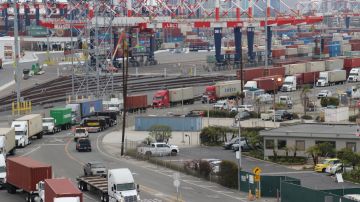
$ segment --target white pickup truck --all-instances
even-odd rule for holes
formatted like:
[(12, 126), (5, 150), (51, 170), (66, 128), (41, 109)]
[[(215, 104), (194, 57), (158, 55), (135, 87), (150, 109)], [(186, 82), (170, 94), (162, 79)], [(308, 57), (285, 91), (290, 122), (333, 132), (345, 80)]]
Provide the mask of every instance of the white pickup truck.
[(269, 120), (273, 120), (274, 118), (274, 110), (268, 110), (267, 112), (263, 113), (261, 113), (260, 118), (261, 116), (261, 120), (267, 121)]
[(137, 149), (138, 153), (143, 155), (150, 156), (165, 156), (170, 155), (174, 156), (178, 154), (179, 152), (178, 146), (166, 144), (167, 143), (151, 143), (150, 145), (138, 147)]

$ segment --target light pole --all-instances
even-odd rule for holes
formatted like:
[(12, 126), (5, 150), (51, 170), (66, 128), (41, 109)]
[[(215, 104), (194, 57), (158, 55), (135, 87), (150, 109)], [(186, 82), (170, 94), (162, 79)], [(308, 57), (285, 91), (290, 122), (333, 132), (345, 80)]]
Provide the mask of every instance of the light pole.
[(242, 164), (241, 159), (242, 161), (241, 156), (241, 130), (240, 117), (239, 115), (238, 126), (239, 126), (238, 129), (238, 135), (239, 151), (238, 166), (238, 191), (240, 191), (240, 172)]
[(184, 128), (185, 121), (184, 108), (183, 92), (184, 86), (182, 86), (181, 91), (181, 105), (182, 105), (181, 109), (183, 117), (182, 126), (182, 142), (185, 143)]
[(275, 124), (275, 82), (276, 82), (274, 78), (272, 78), (273, 84), (273, 108), (274, 112), (273, 113), (273, 120)]
[(210, 115), (209, 117), (210, 107), (210, 101), (208, 96), (207, 101), (207, 105), (208, 103), (207, 110), (207, 116), (208, 128), (210, 125), (210, 120), (209, 122)]

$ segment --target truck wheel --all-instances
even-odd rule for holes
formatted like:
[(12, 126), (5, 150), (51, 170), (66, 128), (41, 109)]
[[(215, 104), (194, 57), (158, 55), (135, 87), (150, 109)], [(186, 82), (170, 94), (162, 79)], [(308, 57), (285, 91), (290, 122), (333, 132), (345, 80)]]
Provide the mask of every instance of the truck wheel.
[(149, 158), (150, 158), (152, 153), (149, 151), (148, 150), (145, 154), (146, 157)]
[(14, 148), (10, 151), (10, 155), (15, 155), (16, 151), (16, 148)]
[(175, 151), (171, 151), (170, 155), (172, 156), (176, 156), (177, 155), (177, 151), (173, 150)]
[(42, 139), (43, 134), (41, 133), (37, 135), (37, 139)]
[(7, 184), (6, 188), (7, 186), (7, 192), (11, 194), (15, 194), (16, 192), (16, 188), (13, 186), (9, 184)]

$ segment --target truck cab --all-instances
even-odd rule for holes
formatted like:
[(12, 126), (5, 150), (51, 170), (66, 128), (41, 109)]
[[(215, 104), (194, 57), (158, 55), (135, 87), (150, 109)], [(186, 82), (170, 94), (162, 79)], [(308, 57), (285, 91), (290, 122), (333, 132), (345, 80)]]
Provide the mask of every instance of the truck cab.
[(257, 89), (257, 82), (255, 81), (247, 81), (244, 86), (244, 91), (249, 91), (250, 90)]
[(153, 98), (153, 108), (159, 108), (170, 107), (170, 102), (169, 91), (167, 90), (160, 90), (156, 92)]
[(75, 128), (74, 139), (76, 141), (78, 140), (76, 139), (83, 138), (88, 138), (88, 132), (86, 128)]
[(319, 78), (317, 82), (316, 81), (316, 86), (318, 86), (323, 87), (328, 85), (329, 84), (328, 77), (328, 72), (320, 72)]
[(26, 121), (13, 121), (11, 127), (15, 129), (15, 133), (16, 145), (18, 147), (24, 147), (29, 144), (29, 140), (27, 132), (28, 132), (27, 129), (28, 128), (27, 123)]
[(55, 119), (50, 117), (51, 118), (44, 118), (42, 119), (43, 123), (42, 121), (43, 131), (45, 133), (50, 133), (54, 134), (56, 132), (55, 129)]
[(139, 186), (135, 184), (134, 179), (132, 174), (128, 168), (122, 168), (118, 169), (112, 169), (108, 171), (108, 191), (109, 201), (140, 201), (139, 190)]
[(115, 98), (111, 98), (110, 101), (103, 101), (104, 109), (107, 111), (115, 111), (119, 113), (120, 112), (123, 110), (123, 99)]
[(296, 76), (287, 76), (284, 81), (283, 86), (282, 84), (281, 91), (283, 92), (287, 92), (296, 91), (297, 82), (295, 81), (297, 80)]
[(205, 88), (205, 92), (202, 97), (202, 103), (211, 103), (216, 102), (217, 99), (216, 94), (216, 87), (214, 86), (208, 86)]
[(348, 79), (348, 82), (359, 82), (360, 80), (360, 68), (352, 68), (350, 71)]

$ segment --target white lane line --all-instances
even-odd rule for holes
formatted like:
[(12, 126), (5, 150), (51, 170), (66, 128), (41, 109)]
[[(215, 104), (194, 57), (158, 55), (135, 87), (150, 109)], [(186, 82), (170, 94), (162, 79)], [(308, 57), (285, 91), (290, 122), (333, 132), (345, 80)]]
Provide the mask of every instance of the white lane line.
[(262, 173), (262, 175), (277, 175), (292, 174), (304, 174), (311, 173), (315, 173), (315, 171), (292, 171), (290, 172), (280, 172), (266, 173)]
[(15, 84), (15, 80), (13, 80), (1, 86), (0, 87), (0, 91), (2, 91)]
[(67, 144), (63, 143), (57, 143), (59, 144), (53, 143), (45, 143), (40, 145), (45, 146), (64, 146)]
[(26, 156), (40, 149), (42, 147), (40, 146), (37, 147), (30, 151), (26, 153), (21, 155), (22, 156)]

